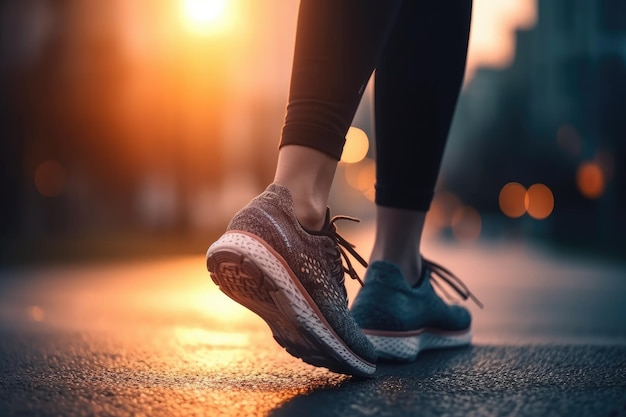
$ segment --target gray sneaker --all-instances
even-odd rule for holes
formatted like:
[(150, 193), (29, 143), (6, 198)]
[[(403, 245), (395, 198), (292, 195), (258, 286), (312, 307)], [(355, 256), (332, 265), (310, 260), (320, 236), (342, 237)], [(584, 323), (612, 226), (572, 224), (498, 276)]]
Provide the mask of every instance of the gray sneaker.
[(435, 292), (432, 283), (447, 294), (437, 279), (441, 279), (462, 296), (463, 299), (471, 298), (481, 307), (480, 303), (460, 280), (448, 270), (423, 258), (423, 273), (421, 281), (414, 287), (408, 286), (396, 264), (381, 261), (373, 262), (368, 268), (365, 276), (364, 285), (360, 290), (351, 308), (353, 316), (363, 331), (376, 348), (380, 359), (394, 361), (414, 361), (421, 350), (464, 346), (470, 344), (472, 336), (471, 329), (471, 316), (468, 310), (462, 306), (446, 304)]
[[(232, 219), (225, 233), (207, 250), (207, 266), (213, 280), (227, 296), (259, 315), (270, 327), (277, 342), (291, 354), (310, 364), (327, 368), (335, 372), (368, 377), (375, 372), (376, 351), (350, 315), (344, 281), (345, 271), (353, 277), (357, 277), (346, 255), (345, 249), (364, 262), (354, 251), (349, 243), (336, 233), (335, 221), (344, 217), (330, 218), (328, 212), (323, 230), (315, 232), (305, 230), (298, 221), (293, 211), (293, 202), (289, 189), (272, 183), (263, 193), (254, 199)], [(342, 255), (348, 265), (346, 269), (342, 264)]]

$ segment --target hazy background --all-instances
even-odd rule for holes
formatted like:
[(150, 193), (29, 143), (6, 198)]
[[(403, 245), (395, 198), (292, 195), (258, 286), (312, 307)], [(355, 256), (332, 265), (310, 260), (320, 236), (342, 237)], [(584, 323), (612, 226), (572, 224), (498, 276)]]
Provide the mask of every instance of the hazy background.
[[(85, 259), (94, 257), (203, 252), (239, 208), (271, 182), (287, 96), (298, 2), (291, 0), (0, 0), (0, 259), (3, 263)], [(622, 0), (475, 0), (467, 73), (428, 226), (428, 238), (470, 245), (482, 240), (537, 243), (577, 253), (621, 259), (626, 253), (624, 208), (626, 201), (625, 142), (626, 130), (626, 3)], [(334, 212), (372, 220), (374, 162), (369, 90), (357, 115), (338, 172), (332, 199)]]

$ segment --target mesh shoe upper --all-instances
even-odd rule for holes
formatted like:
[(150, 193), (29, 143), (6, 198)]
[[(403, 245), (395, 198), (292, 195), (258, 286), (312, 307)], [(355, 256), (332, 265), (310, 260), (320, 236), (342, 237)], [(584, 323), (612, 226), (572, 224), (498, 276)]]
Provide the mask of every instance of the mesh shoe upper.
[(344, 269), (341, 264), (341, 252), (335, 239), (335, 226), (327, 216), (325, 225), (321, 232), (310, 233), (303, 229), (293, 212), (293, 202), (289, 190), (277, 184), (271, 184), (266, 190), (235, 215), (228, 226), (228, 231), (242, 231), (254, 234), (262, 239), (282, 257), (313, 300), (324, 317), (342, 340), (356, 353), (365, 359), (372, 362), (376, 360), (375, 349), (363, 334), (347, 308), (347, 298), (344, 285)]
[(403, 332), (427, 328), (436, 330), (455, 331), (469, 329), (471, 322), (471, 316), (467, 309), (461, 306), (446, 304), (435, 292), (431, 284), (430, 270), (425, 271), (424, 278), (418, 286), (412, 287), (407, 284), (397, 266), (389, 262), (377, 261), (369, 266), (365, 276), (364, 284), (354, 301), (351, 310), (353, 316), (362, 329), (393, 331)]

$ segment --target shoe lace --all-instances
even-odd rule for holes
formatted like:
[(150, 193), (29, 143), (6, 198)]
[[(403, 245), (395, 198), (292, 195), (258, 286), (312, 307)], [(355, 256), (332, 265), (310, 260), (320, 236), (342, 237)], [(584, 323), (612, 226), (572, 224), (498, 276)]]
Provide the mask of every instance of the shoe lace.
[[(347, 273), (351, 278), (357, 280), (363, 287), (364, 283), (360, 278), (348, 256), (348, 253), (358, 261), (363, 267), (368, 268), (368, 263), (355, 251), (355, 245), (349, 242), (339, 234), (335, 223), (340, 220), (346, 220), (360, 223), (359, 219), (353, 217), (342, 215), (338, 215), (331, 218), (324, 229), (317, 233), (330, 237), (335, 244), (326, 248), (330, 254), (336, 257), (335, 268), (330, 272), (335, 276), (340, 277), (339, 282), (343, 287), (344, 281), (344, 274)], [(450, 300), (455, 300), (439, 281), (441, 281), (446, 284), (451, 288), (464, 300), (471, 299), (478, 307), (483, 308), (483, 304), (456, 275), (448, 269), (437, 263), (422, 257), (423, 267), (428, 268), (431, 272), (431, 282)]]
[(353, 244), (349, 242), (337, 232), (337, 227), (335, 223), (340, 220), (347, 220), (359, 223), (361, 221), (356, 218), (342, 215), (338, 215), (331, 218), (328, 222), (327, 226), (319, 233), (329, 237), (333, 240), (334, 245), (328, 247), (329, 253), (336, 257), (335, 268), (330, 272), (335, 276), (340, 276), (340, 284), (344, 284), (344, 273), (347, 273), (351, 278), (356, 280), (363, 286), (363, 282), (356, 271), (348, 255), (348, 253), (362, 265), (367, 268), (367, 262), (357, 253)]
[(480, 301), (458, 277), (448, 269), (439, 264), (427, 259), (423, 258), (422, 257), (423, 267), (428, 268), (430, 271), (431, 283), (437, 287), (441, 291), (444, 296), (450, 300), (455, 300), (444, 287), (440, 281), (446, 284), (451, 288), (464, 300), (471, 299), (476, 305), (482, 309), (484, 305)]

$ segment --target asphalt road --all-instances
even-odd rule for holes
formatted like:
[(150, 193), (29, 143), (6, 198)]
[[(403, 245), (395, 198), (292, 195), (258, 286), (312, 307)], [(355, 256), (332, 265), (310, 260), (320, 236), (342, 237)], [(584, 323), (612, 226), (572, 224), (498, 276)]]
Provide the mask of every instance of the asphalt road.
[[(372, 379), (356, 379), (311, 367), (285, 353), (275, 344), (262, 321), (221, 294), (207, 277), (202, 256), (131, 262), (0, 269), (0, 416), (386, 416), (497, 415), (542, 416), (626, 416), (626, 265), (568, 258), (543, 249), (507, 244), (456, 246), (432, 244), (425, 253), (456, 271), (487, 306), (481, 311), (470, 305), (474, 316), (475, 342), (471, 348), (423, 353), (415, 363), (406, 365), (382, 364)], [(367, 249), (366, 237), (356, 241)], [(350, 283), (350, 295), (358, 288)]]

